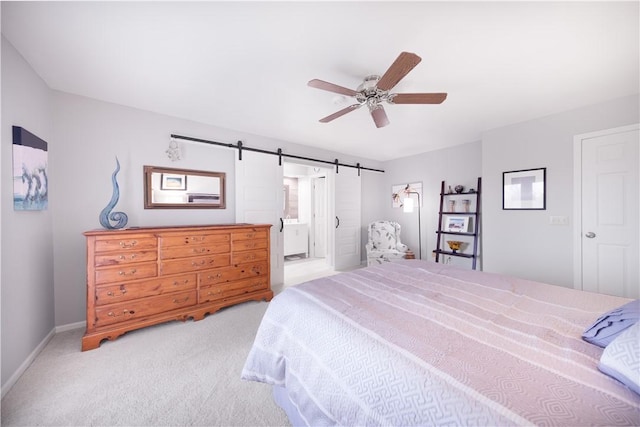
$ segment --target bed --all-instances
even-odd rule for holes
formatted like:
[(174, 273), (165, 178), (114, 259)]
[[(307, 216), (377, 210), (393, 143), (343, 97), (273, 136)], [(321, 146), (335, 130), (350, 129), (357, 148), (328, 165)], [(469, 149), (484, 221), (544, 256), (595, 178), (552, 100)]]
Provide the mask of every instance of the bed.
[(405, 260), (372, 266), (311, 281), (287, 289), (272, 300), (262, 321), (242, 372), (242, 379), (272, 384), (276, 402), (286, 410), (292, 424), (313, 426), (336, 425), (354, 426), (375, 425), (407, 426), (414, 425), (566, 425), (640, 425), (640, 396), (597, 368), (604, 349), (584, 341), (580, 334), (602, 313), (626, 303), (628, 299), (591, 293), (489, 273), (467, 270), (423, 260)]

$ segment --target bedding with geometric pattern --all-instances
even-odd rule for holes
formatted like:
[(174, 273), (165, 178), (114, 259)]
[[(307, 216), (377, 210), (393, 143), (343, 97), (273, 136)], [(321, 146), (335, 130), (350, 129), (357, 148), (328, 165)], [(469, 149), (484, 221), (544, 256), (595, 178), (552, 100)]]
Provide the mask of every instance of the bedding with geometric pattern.
[(289, 417), (310, 426), (337, 425), (381, 425), (402, 426), (425, 425), (561, 425), (640, 425), (640, 396), (597, 368), (604, 349), (580, 339), (584, 329), (603, 313), (629, 301), (623, 298), (596, 294), (501, 275), (462, 269), (429, 261), (404, 260), (396, 263), (385, 263), (315, 280), (286, 289), (270, 302), (242, 372), (242, 379), (269, 383), (287, 394)]

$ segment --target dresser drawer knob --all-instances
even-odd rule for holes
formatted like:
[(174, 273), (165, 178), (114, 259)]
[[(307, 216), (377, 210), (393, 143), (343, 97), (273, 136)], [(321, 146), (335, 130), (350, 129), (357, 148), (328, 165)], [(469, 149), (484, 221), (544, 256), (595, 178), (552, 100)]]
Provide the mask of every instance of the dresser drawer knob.
[[(121, 260), (126, 260), (127, 258), (127, 256), (125, 255), (120, 255), (119, 258)], [(136, 258), (136, 254), (133, 254), (129, 256), (129, 259), (134, 260)]]
[(128, 315), (133, 315), (134, 313), (134, 311), (132, 310), (124, 309), (121, 315), (118, 315), (113, 312), (107, 312), (108, 316), (113, 317), (120, 317)]
[(196, 267), (197, 266), (204, 266), (206, 264), (206, 260), (203, 260), (199, 262), (193, 261), (191, 262), (192, 266)]
[(139, 243), (135, 240), (131, 240), (133, 241), (121, 241), (120, 243), (120, 247), (125, 248), (129, 248), (133, 247)]
[(189, 280), (187, 279), (181, 282), (179, 281), (174, 281), (173, 285), (176, 286), (180, 286), (182, 284), (188, 284), (189, 282)]
[[(121, 285), (119, 290), (122, 295), (126, 294), (127, 292), (125, 285)], [(107, 294), (109, 296), (115, 296), (115, 293), (112, 291), (108, 291)]]
[(129, 271), (129, 273), (126, 272), (121, 270), (120, 272), (119, 270), (119, 275), (125, 276), (128, 275), (132, 275), (136, 274), (137, 270), (135, 269), (133, 269)]
[(173, 303), (177, 304), (182, 303), (183, 303), (189, 300), (189, 298), (188, 296), (183, 299), (176, 299), (178, 298), (173, 299)]

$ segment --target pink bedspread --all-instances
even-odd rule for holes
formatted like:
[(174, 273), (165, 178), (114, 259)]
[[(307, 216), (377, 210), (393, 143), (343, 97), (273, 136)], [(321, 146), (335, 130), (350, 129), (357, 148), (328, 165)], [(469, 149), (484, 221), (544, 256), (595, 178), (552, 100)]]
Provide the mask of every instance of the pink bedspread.
[(271, 300), (242, 373), (242, 378), (286, 387), (289, 396), (308, 425), (557, 425), (572, 426), (595, 425), (640, 425), (640, 397), (596, 368), (603, 349), (583, 341), (580, 335), (599, 315), (629, 300), (595, 294), (493, 274), (466, 270), (426, 261), (408, 260), (397, 263), (386, 263), (316, 280), (288, 289)]

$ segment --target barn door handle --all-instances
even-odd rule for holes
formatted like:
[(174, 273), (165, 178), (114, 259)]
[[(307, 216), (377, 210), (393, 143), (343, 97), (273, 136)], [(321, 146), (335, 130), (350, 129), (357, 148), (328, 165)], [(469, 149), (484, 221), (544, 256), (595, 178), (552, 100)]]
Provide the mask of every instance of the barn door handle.
[(585, 235), (585, 237), (590, 238), (595, 238), (596, 236), (597, 235), (593, 232), (587, 232)]
[(335, 228), (337, 229), (339, 227), (340, 223), (339, 217), (338, 216), (334, 217), (336, 218), (336, 224)]
[(283, 218), (280, 218), (280, 232), (283, 232), (284, 225)]

